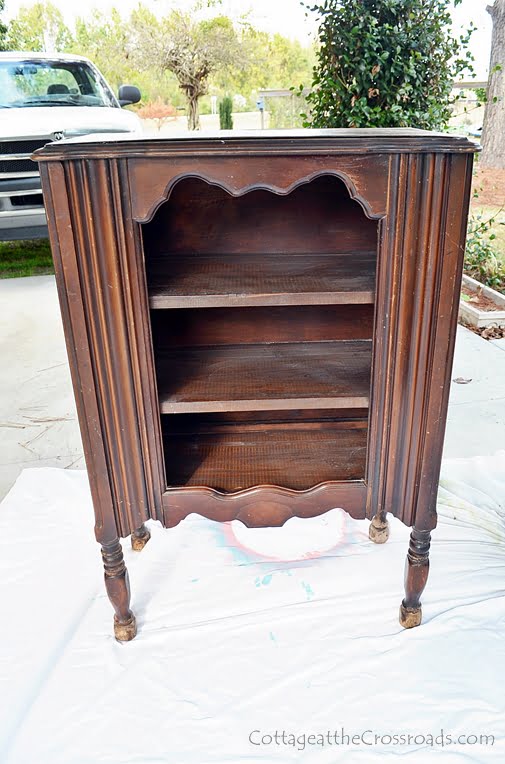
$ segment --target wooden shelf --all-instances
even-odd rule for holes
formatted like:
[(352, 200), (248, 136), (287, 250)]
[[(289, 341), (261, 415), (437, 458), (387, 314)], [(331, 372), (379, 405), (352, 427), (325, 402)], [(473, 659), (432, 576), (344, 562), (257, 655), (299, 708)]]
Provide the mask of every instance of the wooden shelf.
[(168, 487), (191, 486), (207, 486), (220, 491), (231, 492), (265, 484), (281, 486), (297, 490), (306, 490), (322, 482), (358, 480), (365, 477), (367, 433), (366, 421), (311, 422), (273, 425), (221, 425), (207, 426), (203, 423), (192, 432), (176, 433), (169, 430), (170, 419), (165, 432), (165, 453)]
[(233, 345), (189, 348), (159, 352), (157, 362), (158, 389), (161, 413), (280, 410), (309, 408), (316, 409), (338, 409), (367, 408), (369, 401), (372, 341), (328, 341), (324, 342)]
[(339, 304), (369, 304), (374, 302), (375, 276), (375, 252), (346, 254), (194, 255), (167, 255), (151, 259), (148, 263), (149, 298), (151, 308), (165, 309), (172, 308), (243, 306)]

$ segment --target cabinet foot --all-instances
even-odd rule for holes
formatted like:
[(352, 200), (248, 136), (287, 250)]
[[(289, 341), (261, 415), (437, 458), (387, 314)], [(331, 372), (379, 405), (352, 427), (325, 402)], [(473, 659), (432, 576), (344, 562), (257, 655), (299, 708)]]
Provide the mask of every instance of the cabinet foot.
[(150, 531), (143, 524), (131, 534), (131, 546), (134, 551), (141, 551), (145, 546), (151, 537)]
[(429, 530), (419, 530), (414, 527), (411, 532), (405, 570), (405, 597), (400, 608), (400, 622), (403, 627), (410, 628), (418, 626), (422, 619), (422, 612), (420, 598), (424, 590), (427, 581), (429, 570), (429, 552), (431, 535)]
[(400, 608), (400, 612), (399, 619), (401, 626), (407, 629), (416, 627), (420, 625), (422, 620), (422, 607), (420, 606), (417, 608), (406, 608), (402, 602)]
[(369, 537), (375, 544), (383, 544), (389, 539), (389, 525), (387, 520), (376, 514), (372, 519), (369, 528)]
[(117, 641), (130, 641), (134, 639), (137, 633), (137, 628), (135, 616), (134, 617), (133, 613), (129, 621), (123, 623), (118, 620), (117, 616), (114, 616), (114, 634)]
[(130, 590), (128, 572), (125, 565), (120, 540), (117, 538), (110, 542), (102, 545), (101, 551), (104, 567), (104, 577), (107, 594), (115, 612), (114, 623), (114, 631), (116, 639), (120, 641), (128, 641), (134, 638), (136, 634), (136, 623), (135, 618), (130, 608)]

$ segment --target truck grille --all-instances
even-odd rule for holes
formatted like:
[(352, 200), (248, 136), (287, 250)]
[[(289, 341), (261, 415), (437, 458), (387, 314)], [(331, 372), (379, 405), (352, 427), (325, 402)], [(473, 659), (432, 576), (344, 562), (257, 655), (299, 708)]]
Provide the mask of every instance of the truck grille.
[(32, 152), (50, 142), (50, 137), (33, 140), (0, 141), (0, 174), (27, 173), (37, 173), (38, 169), (36, 163), (29, 158)]
[(36, 163), (29, 159), (23, 160), (4, 161), (0, 154), (0, 174), (4, 173), (8, 174), (15, 173), (37, 172), (37, 168)]
[(43, 205), (43, 198), (42, 194), (27, 194), (25, 195), (19, 195), (11, 197), (11, 203), (12, 207), (37, 207)]

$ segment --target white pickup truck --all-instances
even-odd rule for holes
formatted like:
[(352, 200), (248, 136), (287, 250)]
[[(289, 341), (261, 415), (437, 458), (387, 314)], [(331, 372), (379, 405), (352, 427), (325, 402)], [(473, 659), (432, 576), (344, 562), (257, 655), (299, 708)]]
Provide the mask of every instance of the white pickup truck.
[(141, 122), (135, 114), (120, 107), (140, 101), (140, 92), (135, 86), (121, 85), (117, 98), (99, 71), (88, 59), (76, 55), (15, 52), (1, 52), (0, 57), (0, 241), (47, 237), (47, 228), (37, 163), (30, 159), (31, 153), (48, 142), (68, 137), (100, 132), (142, 132)]

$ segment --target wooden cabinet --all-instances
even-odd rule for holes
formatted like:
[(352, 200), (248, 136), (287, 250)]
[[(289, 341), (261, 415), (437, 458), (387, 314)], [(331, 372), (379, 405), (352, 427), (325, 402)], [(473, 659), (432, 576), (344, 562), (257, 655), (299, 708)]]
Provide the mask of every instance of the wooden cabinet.
[(115, 611), (116, 638), (131, 639), (136, 630), (119, 538), (131, 535), (134, 548), (141, 549), (150, 536), (143, 523), (152, 518), (171, 528), (193, 511), (222, 522), (237, 518), (249, 526), (281, 525), (292, 516), (311, 517), (340, 506), (356, 518), (371, 518), (370, 539), (386, 541), (388, 511), (412, 528), (400, 621), (408, 628), (421, 622), (420, 597), (427, 579), (430, 533), (436, 524), (436, 500), (456, 324), (474, 145), (463, 138), (408, 129), (229, 133), (163, 139), (110, 136), (52, 143), (38, 153), (66, 337), (96, 517), (96, 537), (102, 546), (107, 590)]

